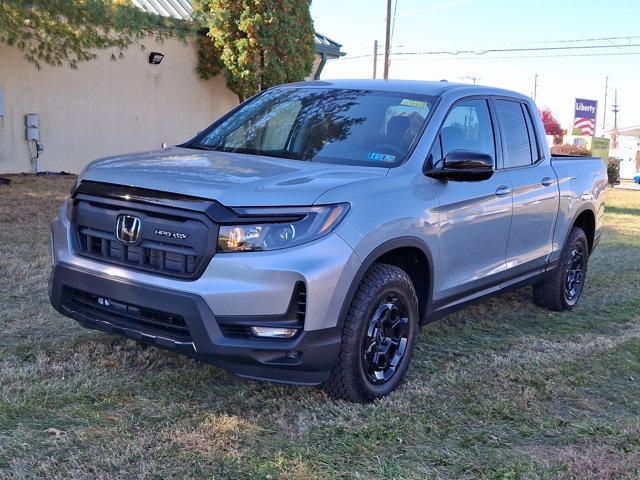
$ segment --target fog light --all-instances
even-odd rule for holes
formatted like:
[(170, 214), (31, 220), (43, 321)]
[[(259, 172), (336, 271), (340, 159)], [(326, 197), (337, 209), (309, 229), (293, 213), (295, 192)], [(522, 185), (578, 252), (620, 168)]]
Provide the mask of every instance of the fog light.
[(291, 328), (262, 327), (258, 326), (252, 326), (251, 329), (252, 334), (259, 337), (278, 338), (292, 338), (297, 333), (297, 329)]

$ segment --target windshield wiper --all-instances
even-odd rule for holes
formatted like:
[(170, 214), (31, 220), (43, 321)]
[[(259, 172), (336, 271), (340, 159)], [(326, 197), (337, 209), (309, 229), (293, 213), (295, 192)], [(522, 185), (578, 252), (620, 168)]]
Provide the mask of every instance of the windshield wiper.
[(208, 147), (200, 144), (187, 144), (189, 145), (185, 145), (185, 148), (195, 149), (199, 150), (212, 151), (216, 149), (214, 148)]

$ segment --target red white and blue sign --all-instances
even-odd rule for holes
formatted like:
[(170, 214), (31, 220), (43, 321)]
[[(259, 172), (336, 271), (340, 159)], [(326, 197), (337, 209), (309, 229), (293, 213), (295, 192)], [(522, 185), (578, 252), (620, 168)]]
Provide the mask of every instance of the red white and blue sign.
[(585, 99), (576, 98), (575, 103), (575, 110), (573, 130), (573, 135), (585, 135), (594, 136), (595, 131), (597, 108), (597, 101)]

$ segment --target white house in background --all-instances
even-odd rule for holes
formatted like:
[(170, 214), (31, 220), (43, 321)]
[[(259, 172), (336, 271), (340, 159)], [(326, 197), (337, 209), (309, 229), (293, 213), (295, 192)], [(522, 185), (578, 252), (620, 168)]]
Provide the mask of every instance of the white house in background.
[(640, 173), (640, 125), (633, 127), (618, 129), (618, 147), (610, 150), (610, 155), (621, 160), (620, 167), (620, 177), (626, 179), (631, 179)]
[[(195, 71), (197, 60), (196, 42), (186, 44), (170, 38), (160, 45), (149, 39), (146, 52), (133, 47), (125, 53), (125, 60), (110, 62), (111, 51), (99, 51), (97, 59), (80, 64), (78, 70), (44, 66), (39, 70), (25, 60), (21, 52), (13, 47), (0, 46), (0, 173), (47, 171), (64, 171), (76, 173), (93, 159), (118, 153), (153, 149), (185, 141), (239, 103), (236, 95), (227, 89), (222, 76), (206, 81), (201, 79)], [(192, 10), (190, 0), (134, 0), (134, 4), (147, 12), (183, 19), (189, 18)], [(316, 32), (315, 45), (317, 56), (312, 75), (318, 79), (326, 61), (344, 55), (339, 44)], [(152, 51), (164, 55), (160, 63), (153, 63)], [(38, 139), (27, 141), (27, 135)]]

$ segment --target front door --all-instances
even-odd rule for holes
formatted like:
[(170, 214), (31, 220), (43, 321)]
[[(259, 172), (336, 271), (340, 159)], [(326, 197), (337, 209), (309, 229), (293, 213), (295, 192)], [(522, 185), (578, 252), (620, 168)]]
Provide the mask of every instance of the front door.
[[(496, 169), (491, 179), (475, 182), (437, 181), (435, 187), (439, 202), (439, 253), (436, 257), (435, 264), (434, 306), (438, 307), (458, 302), (481, 291), (498, 289), (500, 276), (506, 270), (506, 252), (512, 213), (511, 183), (507, 172)], [(494, 159), (494, 169), (497, 161), (496, 139), (492, 120), (486, 99), (474, 98), (457, 103), (448, 114), (431, 154), (435, 167), (449, 153), (456, 150), (474, 151), (491, 155)]]

